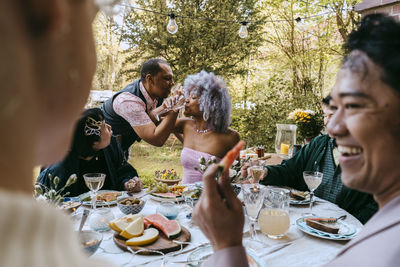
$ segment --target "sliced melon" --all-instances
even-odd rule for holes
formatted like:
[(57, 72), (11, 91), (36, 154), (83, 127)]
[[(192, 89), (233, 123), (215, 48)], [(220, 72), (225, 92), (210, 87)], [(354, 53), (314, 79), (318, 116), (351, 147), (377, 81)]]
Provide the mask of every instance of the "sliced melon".
[(146, 216), (145, 219), (148, 223), (154, 226), (163, 232), (167, 238), (172, 239), (173, 239), (179, 236), (181, 232), (181, 227), (177, 220), (170, 220), (168, 219), (164, 216), (160, 214), (151, 214), (153, 215)]
[(143, 216), (140, 214), (132, 214), (119, 218), (115, 219), (110, 222), (109, 223), (109, 227), (115, 231), (120, 233), (121, 232), (127, 228), (129, 224), (133, 222), (136, 219)]
[(143, 219), (144, 218), (140, 217), (136, 219), (125, 228), (120, 234), (123, 237), (127, 239), (128, 239), (142, 235), (144, 231), (144, 224)]
[(159, 232), (157, 229), (153, 228), (149, 228), (149, 229), (144, 230), (143, 235), (136, 237), (134, 237), (126, 241), (126, 245), (131, 246), (141, 246), (150, 244), (157, 240), (158, 236), (159, 236)]

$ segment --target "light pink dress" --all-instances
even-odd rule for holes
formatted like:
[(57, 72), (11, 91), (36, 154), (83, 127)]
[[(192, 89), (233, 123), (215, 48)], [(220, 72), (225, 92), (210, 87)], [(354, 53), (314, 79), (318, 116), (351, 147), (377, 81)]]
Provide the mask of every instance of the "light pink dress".
[[(201, 156), (203, 156), (207, 162), (213, 155), (195, 150), (185, 147), (184, 147), (181, 153), (181, 163), (183, 167), (183, 175), (182, 184), (191, 184), (202, 181), (202, 172), (200, 171), (200, 165), (199, 161)], [(216, 157), (218, 163), (221, 159), (217, 157)], [(196, 166), (199, 170), (195, 170)]]

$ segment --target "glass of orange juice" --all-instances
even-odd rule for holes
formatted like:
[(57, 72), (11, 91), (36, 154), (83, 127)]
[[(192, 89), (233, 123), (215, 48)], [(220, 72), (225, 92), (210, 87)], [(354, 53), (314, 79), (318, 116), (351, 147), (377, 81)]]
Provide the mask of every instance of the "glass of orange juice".
[(258, 219), (258, 223), (260, 228), (262, 232), (268, 236), (269, 238), (276, 239), (282, 238), (290, 227), (289, 209), (290, 197), (290, 191), (286, 189), (278, 188), (267, 188), (264, 200), (264, 208), (260, 211)]

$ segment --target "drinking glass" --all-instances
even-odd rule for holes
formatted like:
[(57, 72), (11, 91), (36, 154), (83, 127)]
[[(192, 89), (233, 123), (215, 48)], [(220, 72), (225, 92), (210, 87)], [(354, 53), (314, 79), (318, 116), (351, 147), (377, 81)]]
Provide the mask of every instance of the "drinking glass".
[(264, 169), (262, 165), (259, 163), (250, 166), (248, 170), (249, 170), (250, 175), (252, 178), (252, 184), (258, 184), (259, 181), (262, 177), (264, 173)]
[(256, 236), (255, 229), (255, 223), (257, 220), (258, 215), (261, 208), (263, 204), (265, 193), (265, 188), (258, 187), (254, 185), (250, 184), (247, 184), (242, 186), (243, 192), (243, 198), (246, 210), (247, 215), (250, 222), (250, 228), (251, 240), (253, 241), (257, 241), (255, 237)]
[(283, 237), (290, 226), (289, 210), (290, 196), (290, 191), (286, 189), (278, 188), (267, 188), (264, 201), (264, 208), (260, 211), (258, 221), (259, 226), (262, 232), (270, 238), (274, 239), (278, 239)]
[(158, 122), (159, 120), (160, 122), (160, 116), (172, 110), (177, 111), (184, 108), (185, 106), (185, 101), (186, 101), (184, 96), (182, 94), (178, 99), (176, 104), (172, 107), (168, 108), (166, 108), (158, 112), (153, 112), (154, 115)]
[(304, 170), (303, 175), (304, 180), (308, 187), (310, 191), (310, 213), (305, 215), (315, 216), (314, 215), (312, 212), (313, 199), (314, 195), (314, 190), (321, 184), (323, 176), (323, 173), (314, 171), (305, 171)]
[(96, 208), (97, 194), (98, 190), (100, 190), (104, 184), (104, 179), (105, 181), (106, 174), (100, 173), (88, 173), (83, 175), (85, 182), (86, 186), (90, 189), (91, 193), (92, 204), (94, 211)]

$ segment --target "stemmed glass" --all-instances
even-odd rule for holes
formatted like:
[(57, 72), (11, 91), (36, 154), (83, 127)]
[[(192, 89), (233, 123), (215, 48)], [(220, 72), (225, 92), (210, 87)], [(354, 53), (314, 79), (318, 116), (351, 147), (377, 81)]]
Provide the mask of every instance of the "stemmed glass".
[(319, 172), (309, 171), (305, 171), (304, 170), (303, 175), (304, 180), (308, 187), (310, 191), (310, 213), (304, 215), (313, 216), (315, 215), (312, 212), (313, 199), (314, 195), (314, 190), (321, 184), (323, 176), (323, 173)]
[(262, 177), (264, 172), (264, 168), (263, 167), (258, 160), (252, 160), (251, 162), (250, 160), (250, 165), (249, 170), (248, 168), (250, 174), (252, 178), (251, 184), (258, 184), (259, 181)]
[(243, 192), (243, 198), (246, 210), (247, 216), (250, 222), (250, 226), (251, 242), (253, 242), (245, 246), (252, 249), (257, 250), (257, 248), (252, 248), (252, 244), (255, 242), (259, 242), (257, 239), (256, 241), (255, 223), (257, 220), (258, 215), (263, 204), (264, 199), (266, 191), (265, 189), (251, 184), (245, 184), (242, 186)]
[(177, 103), (174, 106), (170, 108), (166, 108), (156, 113), (157, 112), (153, 112), (154, 115), (158, 122), (159, 120), (160, 122), (160, 116), (170, 111), (170, 110), (174, 110), (175, 112), (179, 110), (184, 108), (185, 106), (185, 101), (186, 101), (184, 96), (182, 95), (177, 99)]
[(104, 184), (104, 179), (105, 181), (106, 174), (100, 173), (88, 173), (83, 175), (85, 182), (86, 186), (90, 189), (93, 209), (94, 210), (96, 209), (97, 193), (99, 189), (101, 189)]

